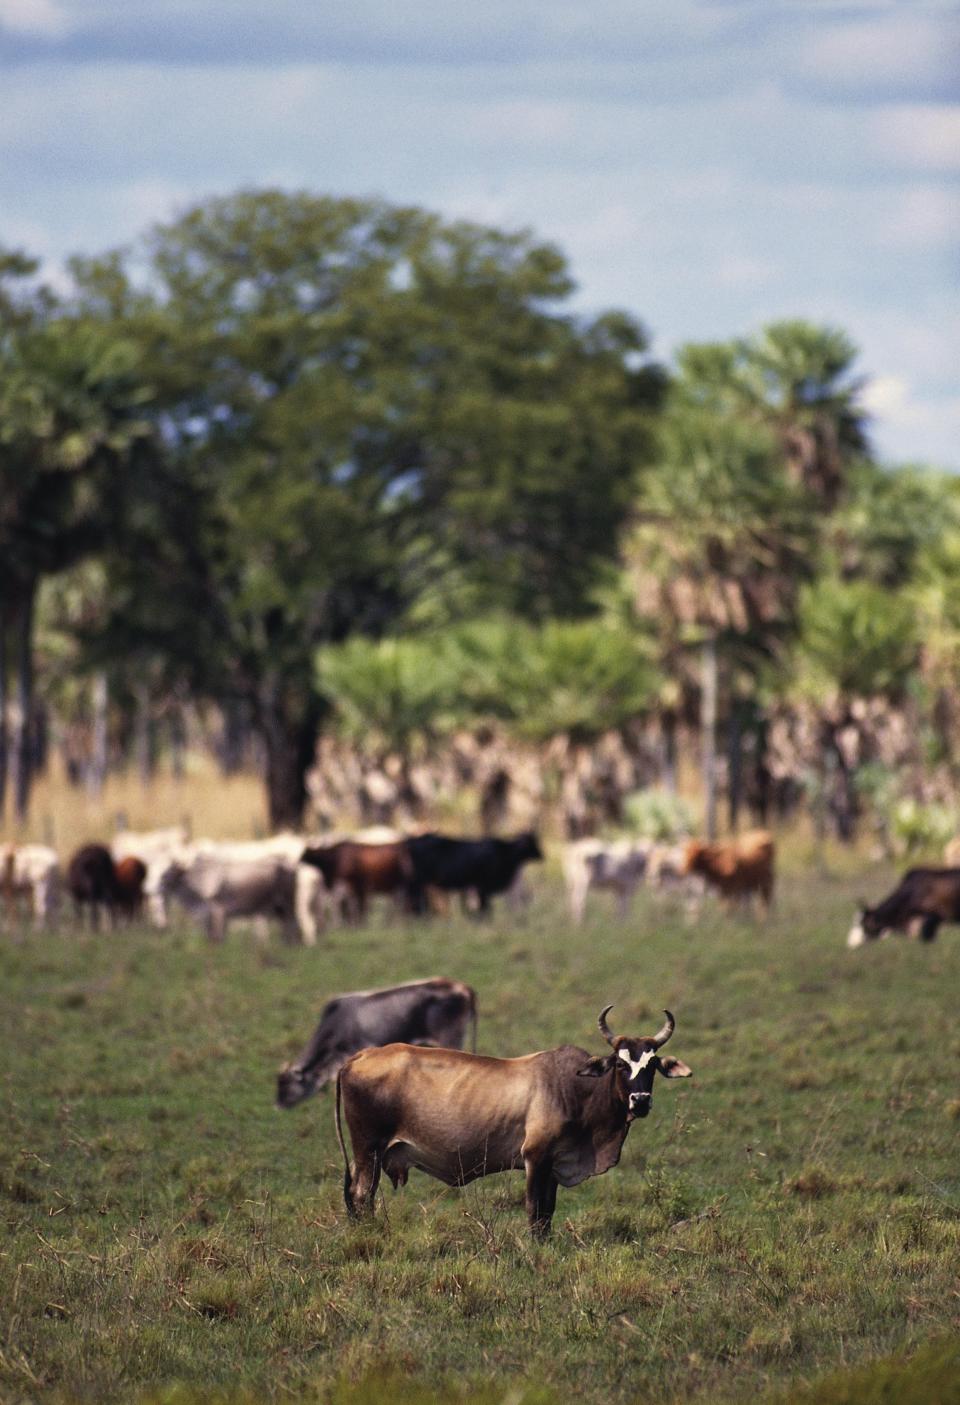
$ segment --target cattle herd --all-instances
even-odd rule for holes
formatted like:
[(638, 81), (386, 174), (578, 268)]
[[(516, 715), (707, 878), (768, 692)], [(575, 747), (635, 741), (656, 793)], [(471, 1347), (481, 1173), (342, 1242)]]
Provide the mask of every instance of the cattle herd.
[[(472, 987), (453, 979), (435, 978), (331, 998), (303, 1051), (277, 1077), (277, 1107), (289, 1109), (335, 1080), (335, 1123), (344, 1162), (344, 1200), (351, 1216), (372, 1212), (381, 1172), (398, 1188), (414, 1167), (452, 1186), (495, 1172), (518, 1168), (526, 1174), (526, 1210), (533, 1235), (549, 1234), (558, 1185), (573, 1186), (616, 1165), (631, 1122), (650, 1113), (656, 1074), (669, 1079), (690, 1077), (687, 1064), (659, 1052), (675, 1031), (673, 1015), (652, 1036), (613, 1035), (603, 1010), (597, 1024), (612, 1053), (599, 1058), (572, 1044), (511, 1059), (476, 1054), (477, 996)], [(256, 841), (192, 840), (184, 826), (142, 833), (120, 832), (110, 844), (84, 843), (62, 870), (56, 851), (42, 844), (0, 845), (0, 897), (5, 920), (27, 915), (38, 928), (54, 921), (66, 891), (77, 921), (96, 930), (146, 916), (159, 928), (169, 925), (171, 905), (178, 904), (218, 943), (235, 917), (279, 922), (287, 938), (313, 946), (325, 924), (362, 922), (372, 897), (385, 896), (410, 918), (442, 914), (456, 893), (465, 912), (482, 918), (499, 894), (518, 906), (528, 900), (522, 869), (545, 856), (535, 833), (508, 838), (461, 839), (433, 833), (406, 836), (381, 828), (347, 836), (305, 837), (287, 833)], [(774, 894), (774, 841), (767, 831), (755, 831), (725, 843), (576, 840), (563, 847), (562, 868), (571, 918), (581, 922), (591, 889), (614, 892), (621, 919), (641, 884), (676, 893), (693, 909), (711, 889), (725, 905), (769, 910)], [(947, 868), (912, 868), (886, 900), (861, 910), (846, 940), (851, 948), (898, 930), (930, 942), (941, 924), (960, 921), (960, 855), (950, 847)], [(352, 1161), (343, 1138), (344, 1119), (352, 1142)]]

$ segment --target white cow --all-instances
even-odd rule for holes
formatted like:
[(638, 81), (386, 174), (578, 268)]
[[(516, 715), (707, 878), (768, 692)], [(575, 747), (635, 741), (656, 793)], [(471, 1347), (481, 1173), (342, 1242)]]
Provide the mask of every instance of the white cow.
[(228, 922), (236, 916), (280, 920), (288, 941), (297, 938), (295, 910), (296, 865), (281, 857), (264, 854), (257, 856), (232, 855), (198, 847), (193, 853), (180, 855), (148, 871), (145, 887), (152, 884), (149, 896), (159, 893), (167, 903), (175, 899), (200, 919), (210, 940), (219, 942), (224, 939)]
[(301, 940), (307, 946), (315, 946), (319, 930), (326, 923), (328, 915), (328, 895), (321, 872), (314, 867), (298, 862), (305, 846), (326, 842), (321, 838), (314, 836), (303, 836), (287, 831), (262, 840), (242, 841), (198, 841), (194, 852), (208, 852), (240, 861), (256, 861), (265, 856), (277, 859), (288, 865), (293, 875), (294, 891), (294, 913)]
[(37, 844), (16, 845), (12, 843), (0, 846), (0, 890), (4, 897), (8, 914), (12, 914), (19, 898), (27, 899), (36, 926), (42, 926), (53, 914), (60, 897), (60, 871), (56, 852), (48, 846)]
[(594, 838), (585, 838), (564, 845), (562, 865), (571, 915), (577, 923), (582, 921), (588, 892), (592, 888), (613, 890), (617, 895), (619, 916), (625, 918), (634, 892), (643, 883), (652, 843), (646, 840), (625, 840), (605, 841)]
[(148, 860), (144, 890), (154, 922), (162, 928), (168, 925), (168, 897), (174, 894), (173, 880), (176, 873), (190, 869), (196, 859), (209, 860), (208, 871), (215, 871), (209, 866), (217, 861), (230, 865), (235, 882), (248, 866), (254, 875), (264, 860), (287, 869), (293, 894), (293, 910), (300, 936), (305, 945), (315, 945), (320, 928), (326, 919), (327, 896), (321, 872), (298, 862), (308, 839), (287, 832), (263, 840), (240, 841), (203, 839), (159, 852)]
[(182, 824), (171, 827), (139, 832), (128, 830), (121, 830), (115, 834), (110, 844), (111, 854), (116, 862), (129, 857), (138, 858), (146, 864), (153, 857), (184, 848), (190, 843), (190, 834), (188, 825)]

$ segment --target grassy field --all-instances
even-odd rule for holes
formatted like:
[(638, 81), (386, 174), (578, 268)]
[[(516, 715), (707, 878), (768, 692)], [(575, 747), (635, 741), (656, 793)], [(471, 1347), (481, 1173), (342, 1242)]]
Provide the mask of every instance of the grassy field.
[[(0, 1399), (192, 1399), (208, 1387), (229, 1387), (258, 1400), (433, 1400), (432, 1388), (477, 1389), (484, 1401), (743, 1401), (935, 1342), (890, 1394), (891, 1366), (837, 1378), (810, 1401), (960, 1399), (960, 1362), (951, 1342), (960, 1326), (960, 938), (950, 929), (931, 948), (894, 940), (851, 954), (842, 945), (856, 891), (881, 892), (887, 880), (788, 876), (769, 925), (731, 921), (708, 907), (698, 925), (649, 897), (622, 927), (601, 895), (578, 931), (565, 918), (556, 881), (540, 874), (533, 910), (520, 922), (502, 910), (487, 926), (462, 920), (333, 931), (316, 950), (259, 945), (239, 929), (217, 950), (187, 928), (164, 935), (142, 928), (106, 935), (6, 933), (0, 942), (0, 1214)], [(652, 1033), (666, 1005), (678, 1016), (671, 1050), (694, 1068), (693, 1081), (659, 1084), (652, 1117), (632, 1128), (619, 1168), (559, 1197), (553, 1241), (538, 1247), (527, 1239), (519, 1173), (453, 1192), (415, 1173), (405, 1191), (387, 1193), (374, 1224), (347, 1223), (329, 1092), (287, 1114), (272, 1109), (275, 1068), (306, 1039), (324, 998), (335, 991), (437, 973), (467, 979), (480, 991), (480, 1051), (509, 1055), (572, 1040), (602, 1053), (595, 1015), (610, 1000), (615, 1030)]]

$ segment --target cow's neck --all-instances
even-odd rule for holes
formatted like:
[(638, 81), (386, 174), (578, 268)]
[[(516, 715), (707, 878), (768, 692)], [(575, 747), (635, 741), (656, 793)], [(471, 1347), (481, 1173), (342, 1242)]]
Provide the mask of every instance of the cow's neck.
[(315, 1035), (301, 1053), (297, 1060), (297, 1065), (303, 1074), (312, 1074), (322, 1065), (329, 1062), (331, 1052), (328, 1037)]
[(592, 1139), (597, 1161), (595, 1174), (600, 1174), (616, 1163), (630, 1126), (626, 1104), (618, 1090), (616, 1069), (613, 1069), (595, 1083), (588, 1100), (589, 1123), (592, 1130)]

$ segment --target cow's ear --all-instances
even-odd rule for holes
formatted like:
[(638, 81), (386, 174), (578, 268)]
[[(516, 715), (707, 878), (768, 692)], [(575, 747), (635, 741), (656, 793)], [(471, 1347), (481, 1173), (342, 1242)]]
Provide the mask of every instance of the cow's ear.
[(658, 1059), (658, 1067), (661, 1074), (668, 1078), (686, 1078), (692, 1076), (692, 1069), (676, 1057), (669, 1057)]
[(577, 1071), (577, 1076), (597, 1078), (602, 1076), (610, 1070), (614, 1061), (612, 1056), (594, 1057), (585, 1065)]

